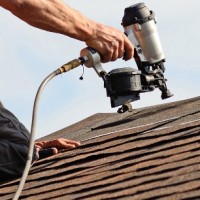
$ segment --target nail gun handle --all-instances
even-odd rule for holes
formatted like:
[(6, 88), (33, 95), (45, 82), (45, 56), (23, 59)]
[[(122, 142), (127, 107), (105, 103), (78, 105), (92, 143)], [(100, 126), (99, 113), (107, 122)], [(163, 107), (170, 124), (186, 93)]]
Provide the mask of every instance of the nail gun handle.
[(93, 67), (97, 74), (101, 77), (102, 77), (102, 72), (105, 72), (103, 68), (102, 69), (101, 60), (99, 53), (94, 50), (93, 48), (88, 47), (83, 49), (82, 49), (80, 53), (80, 56), (83, 58), (87, 58), (83, 60), (85, 60), (84, 65), (89, 68)]

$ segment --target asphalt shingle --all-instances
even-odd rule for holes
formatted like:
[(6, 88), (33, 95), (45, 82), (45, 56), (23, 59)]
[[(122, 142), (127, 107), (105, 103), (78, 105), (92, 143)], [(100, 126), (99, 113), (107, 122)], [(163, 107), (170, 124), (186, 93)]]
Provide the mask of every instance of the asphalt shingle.
[[(77, 140), (82, 141), (82, 145), (77, 149), (66, 151), (54, 156), (38, 161), (32, 168), (20, 199), (124, 199), (200, 199), (200, 98), (198, 97), (193, 99), (134, 110), (132, 113), (118, 114), (114, 113), (106, 114), (97, 114), (67, 128), (52, 134), (42, 139), (51, 139), (61, 137), (65, 137)], [(11, 199), (18, 183), (18, 179), (13, 181), (1, 184), (0, 189), (0, 199)]]

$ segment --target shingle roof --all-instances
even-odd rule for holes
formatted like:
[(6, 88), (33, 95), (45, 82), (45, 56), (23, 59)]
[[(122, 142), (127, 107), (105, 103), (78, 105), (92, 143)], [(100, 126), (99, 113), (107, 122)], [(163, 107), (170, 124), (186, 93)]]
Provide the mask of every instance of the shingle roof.
[[(59, 154), (37, 162), (32, 168), (24, 189), (20, 199), (92, 199), (181, 199), (200, 199), (200, 98), (198, 97), (193, 99), (134, 110), (132, 113), (118, 114), (114, 113), (108, 114), (97, 114), (67, 128), (48, 136), (49, 139), (60, 137), (65, 137), (82, 141), (82, 146), (76, 149), (63, 152)], [(0, 199), (11, 199), (13, 193), (16, 189), (18, 181), (14, 180), (0, 185)]]

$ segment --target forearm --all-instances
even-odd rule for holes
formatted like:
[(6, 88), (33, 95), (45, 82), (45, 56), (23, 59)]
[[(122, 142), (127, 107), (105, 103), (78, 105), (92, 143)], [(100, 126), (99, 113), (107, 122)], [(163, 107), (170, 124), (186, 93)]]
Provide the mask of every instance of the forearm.
[(101, 61), (104, 62), (114, 61), (118, 58), (122, 58), (125, 51), (125, 60), (128, 60), (132, 58), (134, 53), (134, 49), (132, 43), (128, 39), (123, 32), (111, 27), (100, 24), (95, 22), (83, 15), (77, 11), (71, 8), (60, 0), (0, 0), (0, 5), (6, 9), (11, 11), (15, 15), (32, 26), (49, 31), (62, 34), (85, 42), (87, 46), (94, 48), (101, 56)]
[(76, 39), (84, 41), (88, 40), (94, 33), (96, 29), (96, 23), (86, 17), (77, 11), (71, 8), (60, 0), (0, 0), (0, 5), (6, 9), (11, 11), (15, 15), (24, 21), (33, 26), (38, 28), (52, 32), (63, 34)]

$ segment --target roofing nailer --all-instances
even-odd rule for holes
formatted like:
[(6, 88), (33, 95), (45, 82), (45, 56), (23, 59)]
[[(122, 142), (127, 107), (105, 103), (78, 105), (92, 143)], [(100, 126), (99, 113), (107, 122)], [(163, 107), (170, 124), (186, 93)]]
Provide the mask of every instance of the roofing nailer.
[(165, 58), (157, 30), (156, 25), (155, 13), (147, 8), (144, 3), (139, 3), (126, 8), (125, 8), (123, 17), (122, 22), (125, 32), (127, 36), (133, 44), (135, 49), (134, 55), (134, 59), (137, 65), (137, 69), (131, 67), (119, 68), (113, 70), (107, 73), (103, 68), (101, 64), (101, 59), (99, 54), (93, 48), (88, 47), (80, 51), (80, 57), (70, 62), (57, 69), (56, 73), (59, 74), (70, 70), (83, 64), (87, 67), (93, 67), (97, 74), (103, 79), (107, 94), (111, 101), (111, 107), (123, 106), (117, 111), (121, 113), (132, 110), (131, 102), (135, 101), (140, 99), (140, 93), (150, 92), (154, 90), (155, 88), (159, 88), (161, 92), (161, 98), (165, 99), (170, 97), (174, 95), (168, 90), (166, 83), (167, 80), (164, 76), (165, 68), (164, 66)]
[(117, 111), (120, 112), (131, 111), (132, 109), (130, 102), (135, 101), (140, 99), (140, 93), (149, 92), (153, 91), (155, 88), (159, 88), (161, 91), (161, 98), (165, 99), (173, 96), (167, 87), (166, 82), (167, 81), (164, 77), (165, 67), (164, 68), (165, 57), (161, 45), (156, 26), (155, 13), (147, 8), (144, 3), (139, 3), (126, 8), (124, 12), (124, 16), (122, 20), (122, 24), (124, 28), (125, 33), (130, 40), (133, 44), (135, 48), (134, 57), (138, 69), (136, 69), (129, 67), (115, 69), (107, 73), (102, 67), (100, 61), (100, 57), (96, 51), (90, 48), (83, 49), (80, 56), (89, 58), (83, 64), (88, 67), (93, 67), (99, 76), (103, 78), (105, 89), (106, 87), (107, 95), (111, 100), (111, 107), (116, 107), (122, 105), (122, 107)]
[(140, 99), (140, 93), (150, 92), (157, 88), (159, 88), (161, 92), (161, 98), (165, 99), (174, 95), (167, 89), (166, 80), (164, 76), (165, 68), (164, 66), (165, 58), (157, 30), (156, 25), (155, 13), (147, 8), (144, 3), (139, 3), (126, 8), (125, 7), (122, 23), (127, 36), (133, 44), (135, 49), (134, 55), (134, 59), (137, 65), (137, 69), (131, 67), (119, 68), (113, 70), (107, 73), (102, 67), (100, 55), (93, 48), (88, 47), (80, 51), (80, 57), (71, 61), (57, 69), (53, 74), (56, 75), (66, 72), (79, 66), (84, 64), (87, 67), (93, 67), (97, 74), (103, 79), (107, 94), (111, 101), (111, 107), (123, 106), (117, 111), (121, 113), (132, 110), (131, 102), (135, 101)]

